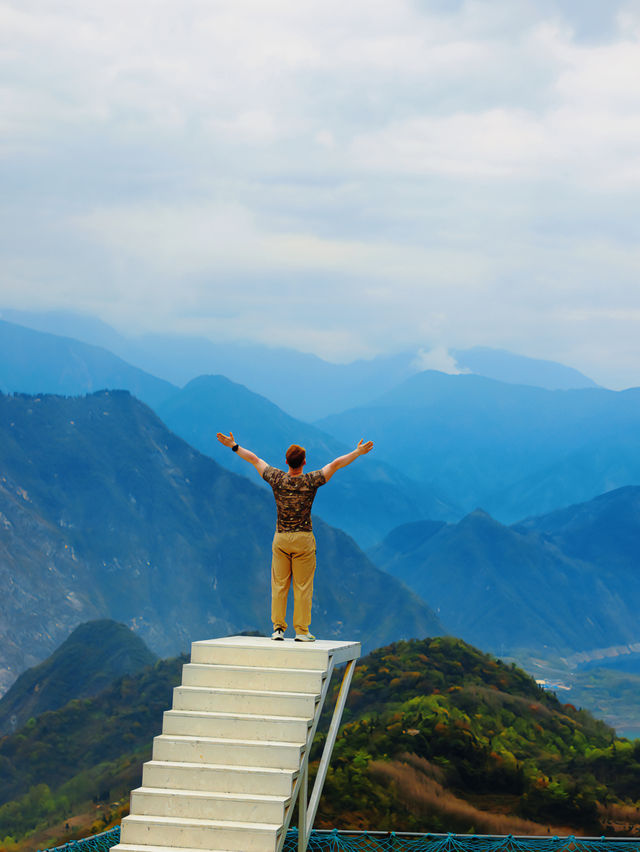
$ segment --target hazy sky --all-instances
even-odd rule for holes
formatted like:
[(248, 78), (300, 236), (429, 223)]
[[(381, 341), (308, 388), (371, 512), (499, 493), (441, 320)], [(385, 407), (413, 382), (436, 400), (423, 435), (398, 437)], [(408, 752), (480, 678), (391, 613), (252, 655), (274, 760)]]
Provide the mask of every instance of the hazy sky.
[(562, 361), (613, 387), (640, 385), (640, 0), (134, 0), (0, 0), (0, 307), (40, 310), (60, 307), (96, 315), (125, 331), (172, 330), (289, 345), (338, 361), (414, 346), (437, 350), (482, 344)]

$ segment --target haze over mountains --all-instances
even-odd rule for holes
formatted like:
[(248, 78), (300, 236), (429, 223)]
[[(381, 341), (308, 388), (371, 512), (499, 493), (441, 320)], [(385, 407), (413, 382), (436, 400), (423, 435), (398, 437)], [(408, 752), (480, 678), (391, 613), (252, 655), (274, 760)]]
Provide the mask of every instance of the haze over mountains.
[[(181, 387), (202, 374), (220, 374), (264, 396), (297, 419), (310, 421), (366, 403), (430, 365), (428, 353), (411, 351), (343, 364), (334, 364), (312, 355), (294, 350), (240, 342), (220, 342), (177, 335), (149, 335), (126, 337), (98, 319), (66, 312), (40, 313), (2, 309), (0, 318), (36, 330), (61, 335), (103, 348), (154, 375)], [(482, 347), (453, 351), (458, 370), (486, 376), (500, 381), (559, 389), (594, 387), (594, 382), (577, 370), (558, 363), (516, 355), (507, 351)], [(84, 392), (99, 388), (87, 387)]]
[(640, 643), (640, 626), (637, 615), (640, 607), (639, 549), (640, 539), (640, 487), (626, 487), (603, 495), (587, 503), (576, 505), (507, 528), (479, 509), (455, 524), (420, 522), (400, 527), (389, 534), (382, 544), (368, 552), (374, 562), (409, 585), (422, 598), (430, 602), (449, 632), (497, 654), (518, 656), (525, 649), (546, 657)]
[(526, 357), (503, 350), (489, 347), (477, 346), (467, 350), (454, 349), (451, 353), (461, 372), (467, 372), (508, 383), (541, 387), (551, 390), (565, 390), (597, 386), (595, 382), (573, 368), (551, 361)]
[(565, 505), (588, 500), (605, 491), (631, 484), (640, 484), (640, 387), (618, 392), (595, 388), (555, 391), (534, 387), (509, 384), (473, 375), (448, 375), (433, 371), (421, 372), (368, 404), (318, 421), (317, 425), (342, 440), (357, 427), (375, 441), (378, 457), (390, 463), (398, 460), (398, 435), (408, 451), (403, 454), (403, 473), (425, 484), (444, 500), (469, 512), (480, 506), (502, 522), (513, 522), (529, 515), (542, 514)]
[[(542, 382), (550, 386), (580, 385), (569, 391), (519, 385), (469, 374), (451, 375), (430, 371), (415, 373), (380, 396), (380, 390), (400, 376), (416, 370), (415, 356), (396, 356), (394, 370), (388, 371), (380, 359), (348, 365), (330, 365), (315, 358), (317, 370), (306, 371), (307, 356), (255, 346), (240, 357), (242, 346), (220, 346), (249, 385), (258, 378), (249, 365), (268, 374), (268, 385), (299, 399), (311, 388), (313, 400), (327, 411), (339, 401), (342, 387), (352, 404), (361, 394), (375, 400), (316, 422), (325, 437), (277, 407), (263, 390), (253, 396), (235, 383), (236, 399), (218, 378), (200, 378), (181, 389), (121, 362), (107, 351), (65, 339), (0, 322), (0, 345), (5, 356), (0, 377), (5, 390), (80, 393), (105, 387), (124, 387), (153, 406), (181, 435), (209, 454), (220, 452), (212, 439), (222, 416), (246, 443), (249, 434), (257, 453), (277, 459), (288, 444), (302, 434), (312, 447), (319, 446), (318, 465), (327, 461), (322, 448), (348, 449), (365, 433), (376, 442), (376, 466), (351, 475), (372, 485), (371, 506), (385, 507), (382, 519), (379, 511), (367, 512), (354, 496), (350, 512), (344, 513), (343, 484), (336, 490), (334, 500), (321, 495), (322, 512), (368, 547), (376, 530), (378, 540), (399, 522), (398, 513), (411, 506), (404, 520), (460, 517), (480, 505), (504, 523), (589, 499), (612, 488), (640, 483), (640, 389), (616, 392), (593, 387), (593, 382), (568, 368), (493, 350), (479, 349), (455, 354), (461, 359), (508, 378)], [(83, 321), (73, 314), (62, 326), (78, 327), (96, 340), (127, 341), (103, 323)], [(182, 345), (177, 336), (160, 348), (170, 362), (189, 364), (194, 341)], [(199, 341), (205, 351), (192, 358), (199, 364), (210, 363), (209, 342)], [(254, 423), (258, 418), (265, 423), (265, 442)], [(237, 411), (242, 433), (232, 421), (230, 407)], [(57, 316), (44, 315), (41, 325), (53, 324)], [(325, 368), (341, 381), (328, 380)], [(29, 377), (24, 377), (24, 361), (29, 363)], [(361, 370), (371, 370), (371, 382)], [(222, 464), (235, 464), (217, 455)], [(353, 395), (350, 383), (359, 390)]]
[[(187, 648), (191, 639), (269, 627), (270, 546), (276, 521), (272, 496), (256, 484), (227, 471), (171, 433), (151, 410), (122, 390), (69, 399), (52, 396), (0, 396), (0, 580), (3, 590), (0, 654), (1, 683), (6, 688), (21, 670), (43, 658), (77, 623), (106, 616), (133, 627), (158, 654), (172, 654)], [(348, 535), (316, 519), (314, 525), (318, 546), (313, 625), (321, 634), (361, 639), (368, 648), (390, 639), (442, 633), (442, 626), (428, 607), (394, 578), (376, 569)]]
[(127, 363), (102, 348), (57, 335), (35, 331), (0, 320), (0, 392), (41, 393), (54, 393), (66, 395), (77, 395), (107, 388), (114, 389), (126, 389), (149, 405), (157, 404), (176, 390), (171, 384)]
[[(353, 437), (348, 444), (340, 442), (310, 425), (294, 419), (265, 398), (222, 377), (204, 376), (192, 381), (182, 390), (139, 369), (130, 366), (106, 350), (70, 339), (27, 329), (0, 320), (0, 390), (33, 393), (47, 392), (74, 395), (106, 388), (127, 390), (153, 407), (171, 428), (196, 448), (213, 457), (224, 466), (256, 480), (255, 472), (219, 445), (214, 436), (218, 428), (233, 429), (240, 440), (276, 465), (283, 465), (284, 450), (291, 442), (302, 443), (309, 449), (309, 470), (323, 465), (335, 457), (351, 450), (360, 436)], [(455, 518), (459, 512), (399, 472), (373, 458), (366, 465), (353, 467), (336, 479), (328, 495), (320, 492), (317, 505), (319, 514), (357, 538), (363, 546), (371, 545), (402, 520), (429, 517)]]

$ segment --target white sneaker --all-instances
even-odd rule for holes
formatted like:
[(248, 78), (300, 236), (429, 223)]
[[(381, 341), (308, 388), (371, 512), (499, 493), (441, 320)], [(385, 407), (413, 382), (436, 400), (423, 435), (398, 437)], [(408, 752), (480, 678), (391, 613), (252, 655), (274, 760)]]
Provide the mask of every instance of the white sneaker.
[(283, 628), (277, 627), (274, 631), (271, 638), (273, 640), (284, 641), (285, 632)]
[(315, 642), (315, 637), (311, 633), (307, 632), (308, 633), (296, 633), (295, 641), (302, 642)]

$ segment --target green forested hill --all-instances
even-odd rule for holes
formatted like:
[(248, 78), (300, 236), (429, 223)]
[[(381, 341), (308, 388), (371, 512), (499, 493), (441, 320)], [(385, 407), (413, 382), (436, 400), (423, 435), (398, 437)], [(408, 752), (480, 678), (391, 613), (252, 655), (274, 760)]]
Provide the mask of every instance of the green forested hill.
[[(617, 738), (604, 723), (541, 690), (527, 674), (453, 638), (437, 638), (396, 643), (377, 650), (358, 662), (342, 729), (336, 745), (316, 824), (320, 827), (525, 834), (555, 832), (599, 834), (616, 830), (616, 818), (623, 814), (627, 822), (640, 821), (635, 806), (640, 798), (640, 746)], [(119, 797), (138, 781), (141, 762), (149, 757), (152, 737), (160, 731), (162, 711), (170, 705), (171, 687), (180, 680), (181, 658), (160, 663), (138, 675), (125, 677), (96, 698), (73, 701), (62, 710), (46, 713), (0, 743), (0, 844), (6, 835), (18, 837), (46, 821), (53, 822), (81, 807), (86, 798)], [(312, 773), (324, 738), (321, 732), (312, 754)]]
[(560, 703), (555, 696), (540, 689), (533, 679), (514, 666), (505, 664), (459, 640), (446, 637), (398, 643), (373, 652), (357, 666), (348, 704), (348, 719), (337, 742), (321, 814), (322, 824), (351, 825), (422, 831), (466, 831), (471, 828), (484, 833), (545, 833), (548, 828), (568, 827), (584, 834), (608, 830), (603, 805), (640, 798), (640, 746), (616, 739), (613, 730), (584, 711)]
[(55, 652), (42, 663), (23, 672), (0, 701), (0, 735), (12, 732), (24, 725), (30, 717), (35, 717), (48, 710), (55, 710), (65, 705), (73, 698), (84, 698), (98, 694), (120, 676), (137, 672), (157, 659), (140, 637), (124, 625), (107, 619), (80, 624)]
[(19, 839), (39, 826), (55, 823), (83, 809), (88, 801), (113, 800), (124, 795), (139, 782), (142, 762), (150, 757), (152, 737), (161, 731), (163, 711), (170, 706), (172, 689), (180, 680), (184, 657), (159, 662), (139, 674), (123, 677), (97, 697), (73, 700), (59, 710), (47, 712), (30, 721), (18, 732), (0, 739), (0, 849), (4, 838)]

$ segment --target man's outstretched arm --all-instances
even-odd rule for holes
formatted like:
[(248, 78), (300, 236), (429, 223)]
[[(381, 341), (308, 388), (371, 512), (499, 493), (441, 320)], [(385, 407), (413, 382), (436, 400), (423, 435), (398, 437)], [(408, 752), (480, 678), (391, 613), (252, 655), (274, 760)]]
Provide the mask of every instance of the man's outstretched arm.
[[(241, 458), (254, 466), (261, 477), (268, 466), (267, 462), (258, 457), (255, 453), (238, 445), (237, 455)], [(219, 442), (225, 446), (231, 448), (237, 444), (232, 433), (227, 436), (218, 431), (216, 436)]]
[(349, 453), (337, 458), (322, 468), (323, 473), (327, 482), (336, 471), (352, 463), (357, 458), (362, 455), (369, 453), (373, 447), (373, 442), (369, 441), (365, 442), (361, 439), (358, 443), (356, 449)]

